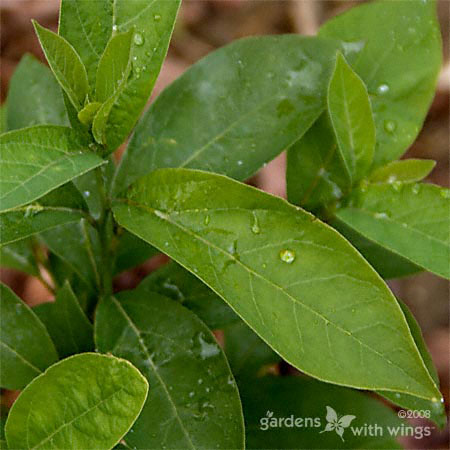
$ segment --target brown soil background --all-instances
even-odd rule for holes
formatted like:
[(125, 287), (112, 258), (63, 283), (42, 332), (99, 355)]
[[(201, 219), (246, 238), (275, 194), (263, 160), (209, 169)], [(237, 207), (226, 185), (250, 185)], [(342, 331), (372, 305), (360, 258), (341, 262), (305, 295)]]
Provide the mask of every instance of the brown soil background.
[[(212, 50), (244, 36), (285, 33), (315, 34), (320, 24), (336, 14), (361, 2), (345, 0), (286, 0), (282, 1), (262, 0), (184, 0), (179, 16), (169, 52), (151, 98), (153, 98), (192, 64)], [(408, 304), (419, 322), (439, 373), (442, 390), (448, 411), (449, 399), (449, 286), (446, 281), (430, 274), (424, 273), (407, 279), (393, 281), (389, 283), (394, 292)], [(59, 0), (0, 0), (1, 29), (0, 46), (1, 102), (6, 98), (9, 80), (22, 56), (28, 52), (44, 59), (30, 22), (31, 17), (43, 25), (56, 31), (59, 6)], [(439, 0), (438, 9), (444, 45), (444, 64), (435, 98), (419, 138), (408, 151), (406, 157), (432, 158), (438, 162), (428, 181), (449, 187), (449, 146), (450, 142), (449, 113), (450, 83), (449, 47), (450, 23), (450, 0)], [(9, 269), (0, 269), (0, 278), (16, 291), (30, 305), (52, 300), (51, 295), (39, 281)], [(281, 196), (285, 195), (284, 171), (286, 158), (282, 155), (265, 167), (251, 182), (264, 190)], [(133, 287), (146, 275), (165, 260), (158, 257), (119, 277), (115, 284), (117, 290)], [(446, 430), (434, 432), (431, 437), (418, 441), (407, 439), (403, 441), (406, 448), (449, 449), (448, 426)], [(10, 404), (15, 395), (10, 392), (2, 392), (2, 405)]]

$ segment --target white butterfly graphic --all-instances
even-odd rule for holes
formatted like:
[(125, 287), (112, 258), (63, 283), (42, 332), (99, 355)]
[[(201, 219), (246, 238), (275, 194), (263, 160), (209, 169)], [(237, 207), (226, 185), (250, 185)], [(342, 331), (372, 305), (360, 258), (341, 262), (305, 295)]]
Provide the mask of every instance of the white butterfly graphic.
[(328, 431), (332, 431), (335, 430), (344, 443), (343, 435), (344, 429), (349, 427), (351, 423), (357, 416), (351, 415), (345, 415), (339, 418), (335, 410), (329, 406), (326, 406), (327, 412), (326, 416), (327, 424), (324, 430), (321, 431), (321, 433)]

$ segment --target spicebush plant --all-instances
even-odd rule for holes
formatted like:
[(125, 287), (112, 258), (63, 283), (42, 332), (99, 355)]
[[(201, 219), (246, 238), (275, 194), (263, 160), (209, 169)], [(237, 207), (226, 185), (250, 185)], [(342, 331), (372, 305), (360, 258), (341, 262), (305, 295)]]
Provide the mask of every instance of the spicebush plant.
[[(416, 138), (431, 102), (441, 62), (440, 34), (433, 1), (380, 1), (356, 7), (324, 24), (316, 38), (290, 35), (244, 38), (209, 54), (165, 89), (140, 118), (164, 59), (179, 6), (178, 0), (62, 0), (58, 34), (33, 23), (50, 68), (25, 55), (11, 80), (7, 102), (2, 108), (1, 161), (1, 263), (39, 278), (54, 292), (55, 301), (30, 308), (3, 284), (1, 288), (1, 388), (23, 390), (7, 416), (2, 446), (12, 449), (211, 448), (399, 448), (394, 435), (357, 436), (346, 430), (352, 425), (401, 425), (391, 408), (358, 390), (372, 391), (403, 408), (421, 412), (441, 427), (446, 422), (437, 376), (417, 323), (401, 300), (395, 298), (384, 280), (426, 270), (449, 279), (449, 190), (422, 181), (434, 167), (433, 160), (399, 159)], [(242, 183), (287, 148), (288, 202)], [(113, 293), (113, 277), (160, 252), (167, 254), (173, 261), (150, 274), (135, 290)], [(306, 375), (273, 377), (266, 368), (283, 359)], [(306, 426), (282, 427), (276, 419), (290, 416), (320, 418)], [(111, 155), (133, 133), (117, 168)], [(220, 348), (210, 330), (223, 329), (224, 349)]]

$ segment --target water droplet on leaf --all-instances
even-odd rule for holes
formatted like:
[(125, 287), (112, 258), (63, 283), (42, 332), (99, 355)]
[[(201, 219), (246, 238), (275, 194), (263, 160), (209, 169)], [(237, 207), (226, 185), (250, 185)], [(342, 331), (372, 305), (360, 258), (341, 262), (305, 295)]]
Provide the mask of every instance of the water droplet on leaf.
[(153, 16), (155, 21), (157, 21), (157, 22), (161, 20), (161, 15), (159, 14), (154, 14), (154, 16)]
[(295, 258), (295, 252), (291, 251), (293, 250), (286, 249), (284, 249), (280, 251), (279, 256), (282, 261), (288, 264), (290, 264), (294, 262)]
[(391, 120), (386, 120), (384, 123), (384, 128), (386, 132), (391, 133), (392, 133), (396, 130), (397, 126), (396, 122)]
[(385, 83), (381, 83), (377, 88), (377, 92), (379, 95), (383, 95), (389, 92), (390, 88), (388, 87), (390, 86)]
[(143, 45), (144, 41), (144, 36), (140, 33), (135, 33), (134, 38), (134, 43), (138, 46), (139, 46)]

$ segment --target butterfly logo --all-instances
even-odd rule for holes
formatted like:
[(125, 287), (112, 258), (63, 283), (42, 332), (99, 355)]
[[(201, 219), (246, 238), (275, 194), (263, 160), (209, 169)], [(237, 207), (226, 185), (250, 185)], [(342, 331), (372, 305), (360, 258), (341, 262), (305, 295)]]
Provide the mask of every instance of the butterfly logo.
[(351, 423), (357, 416), (351, 415), (345, 415), (339, 418), (335, 410), (329, 406), (326, 406), (327, 412), (326, 416), (327, 424), (324, 430), (321, 431), (321, 433), (335, 430), (338, 435), (339, 435), (343, 442), (344, 442), (343, 434), (345, 429), (349, 427)]

